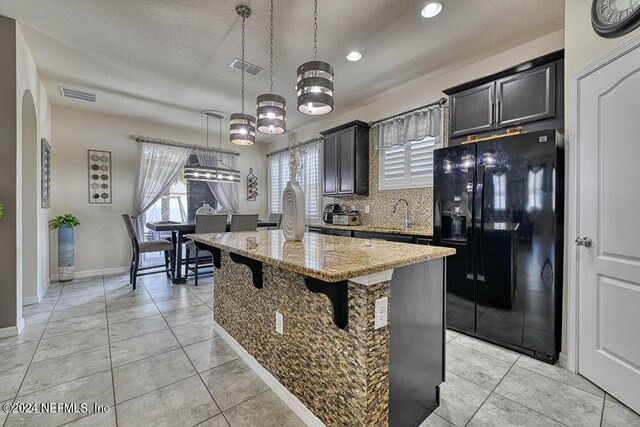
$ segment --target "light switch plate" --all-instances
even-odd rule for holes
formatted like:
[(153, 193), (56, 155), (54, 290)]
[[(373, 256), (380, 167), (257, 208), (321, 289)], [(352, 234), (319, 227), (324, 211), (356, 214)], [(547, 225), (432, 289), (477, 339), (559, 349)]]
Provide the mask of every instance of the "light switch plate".
[(100, 212), (113, 212), (113, 206), (109, 204), (105, 204), (100, 206)]
[(375, 316), (374, 329), (379, 329), (387, 326), (388, 320), (388, 297), (384, 297), (376, 300), (375, 303)]
[(275, 312), (276, 320), (276, 332), (282, 335), (284, 335), (283, 326), (283, 314), (277, 311)]
[(365, 207), (364, 211), (365, 211), (366, 214), (369, 214), (370, 212), (370, 205), (366, 204)]

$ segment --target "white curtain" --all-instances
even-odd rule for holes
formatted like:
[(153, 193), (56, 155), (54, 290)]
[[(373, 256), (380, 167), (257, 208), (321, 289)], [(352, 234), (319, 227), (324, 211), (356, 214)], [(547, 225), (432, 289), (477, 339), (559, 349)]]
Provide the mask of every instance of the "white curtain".
[[(208, 186), (212, 193), (218, 204), (218, 209), (231, 213), (239, 213), (239, 193), (238, 188), (239, 184), (235, 183), (228, 183), (208, 182)], [(217, 167), (224, 166), (235, 169), (234, 162), (236, 156), (232, 154), (202, 150), (197, 150), (196, 155), (200, 165), (208, 167)]]
[(392, 118), (377, 125), (377, 149), (382, 150), (395, 146), (404, 146), (407, 142), (420, 141), (428, 137), (433, 137), (436, 141), (436, 148), (441, 147), (442, 133), (443, 109), (438, 105), (429, 107), (410, 113)]
[(192, 148), (141, 142), (140, 147), (140, 162), (133, 208), (132, 217), (136, 219), (136, 230), (139, 240), (143, 240), (144, 220), (139, 220), (150, 207), (164, 195), (184, 167), (192, 151)]
[[(305, 218), (308, 223), (317, 223), (320, 218), (322, 198), (321, 168), (320, 164), (321, 160), (321, 142), (314, 142), (316, 143), (307, 144), (304, 148), (303, 170), (299, 179), (299, 183), (305, 194)], [(290, 178), (289, 161), (289, 150), (269, 155), (269, 213), (282, 213), (282, 194)]]

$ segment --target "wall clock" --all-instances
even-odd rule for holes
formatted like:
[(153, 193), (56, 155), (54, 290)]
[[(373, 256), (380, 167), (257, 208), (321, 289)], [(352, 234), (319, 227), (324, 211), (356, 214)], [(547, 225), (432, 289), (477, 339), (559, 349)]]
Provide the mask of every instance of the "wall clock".
[(640, 0), (592, 0), (591, 18), (593, 27), (597, 34), (603, 37), (611, 38), (618, 37), (630, 32), (640, 26)]

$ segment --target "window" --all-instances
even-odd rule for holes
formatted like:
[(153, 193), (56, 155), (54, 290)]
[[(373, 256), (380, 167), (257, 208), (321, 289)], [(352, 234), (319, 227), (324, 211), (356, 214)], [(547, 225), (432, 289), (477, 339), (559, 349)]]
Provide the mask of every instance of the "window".
[(379, 151), (379, 189), (390, 189), (420, 187), (429, 187), (433, 186), (433, 151), (435, 147), (435, 138), (429, 137), (419, 141), (409, 142), (402, 146), (395, 146)]
[[(299, 180), (305, 195), (305, 217), (308, 222), (317, 222), (320, 218), (320, 209), (322, 193), (321, 188), (320, 164), (321, 160), (321, 143), (317, 142), (305, 146), (304, 155), (304, 168)], [(287, 184), (290, 178), (289, 163), (289, 150), (269, 156), (269, 195), (268, 200), (270, 213), (282, 213), (282, 195)]]
[(531, 170), (528, 172), (527, 193), (527, 210), (529, 211), (542, 209), (544, 191), (543, 188), (543, 182), (544, 168), (541, 167), (536, 170)]
[(494, 209), (500, 211), (506, 211), (506, 201), (507, 197), (506, 188), (506, 173), (502, 173), (499, 175), (495, 174), (492, 176), (493, 186), (494, 205)]

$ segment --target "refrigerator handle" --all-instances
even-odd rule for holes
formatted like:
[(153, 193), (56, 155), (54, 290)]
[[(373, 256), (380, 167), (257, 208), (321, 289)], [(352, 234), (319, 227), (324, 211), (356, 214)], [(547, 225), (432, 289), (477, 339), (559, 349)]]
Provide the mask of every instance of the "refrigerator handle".
[(483, 239), (484, 235), (484, 217), (485, 195), (485, 166), (479, 164), (477, 178), (479, 184), (478, 186), (480, 191), (478, 199), (480, 204), (476, 204), (475, 208), (480, 210), (480, 223), (478, 228), (478, 242), (477, 246), (478, 250), (477, 269), (477, 278), (479, 282), (484, 282), (485, 279), (484, 274), (484, 270), (483, 247), (484, 243)]
[(467, 232), (467, 242), (469, 249), (467, 257), (467, 278), (471, 280), (475, 280), (474, 265), (475, 264), (474, 260), (475, 256), (474, 251), (475, 243), (475, 212), (474, 208), (475, 202), (475, 167), (469, 167), (468, 169), (467, 188), (472, 188), (471, 194), (468, 195), (467, 207), (469, 216)]

